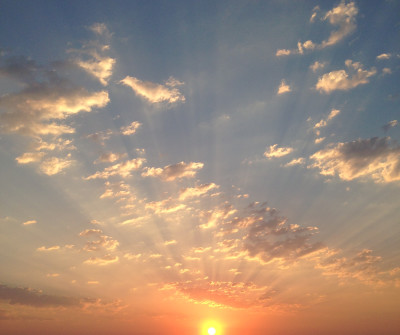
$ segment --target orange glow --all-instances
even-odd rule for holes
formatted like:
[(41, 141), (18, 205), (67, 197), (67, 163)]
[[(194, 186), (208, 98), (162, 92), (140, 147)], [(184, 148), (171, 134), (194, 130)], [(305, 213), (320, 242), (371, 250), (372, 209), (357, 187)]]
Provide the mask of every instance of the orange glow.
[(214, 320), (208, 320), (203, 323), (202, 328), (201, 335), (223, 335), (223, 327), (221, 323)]

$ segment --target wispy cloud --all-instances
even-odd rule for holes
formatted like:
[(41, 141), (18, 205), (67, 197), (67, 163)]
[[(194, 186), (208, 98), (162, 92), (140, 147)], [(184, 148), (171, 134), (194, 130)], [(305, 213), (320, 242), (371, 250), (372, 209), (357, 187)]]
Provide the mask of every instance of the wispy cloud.
[(86, 180), (97, 179), (107, 179), (112, 176), (118, 175), (122, 177), (127, 177), (131, 175), (132, 171), (139, 169), (146, 160), (143, 158), (138, 158), (119, 163), (106, 168), (102, 171), (98, 171), (95, 173), (83, 179)]
[(205, 194), (209, 191), (218, 187), (219, 186), (213, 183), (208, 183), (210, 184), (204, 184), (191, 188), (186, 188), (181, 190), (179, 198), (182, 200), (184, 200), (188, 198), (197, 197)]
[(127, 76), (120, 82), (123, 84), (130, 87), (136, 94), (144, 98), (152, 103), (156, 103), (167, 102), (167, 103), (184, 102), (185, 98), (176, 86), (184, 84), (172, 77), (164, 85), (155, 83), (148, 81), (142, 81), (134, 77)]

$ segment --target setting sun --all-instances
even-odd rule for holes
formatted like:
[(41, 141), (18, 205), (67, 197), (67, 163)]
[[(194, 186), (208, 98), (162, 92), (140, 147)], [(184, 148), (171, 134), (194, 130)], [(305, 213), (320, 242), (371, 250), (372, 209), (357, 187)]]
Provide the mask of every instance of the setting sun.
[(211, 335), (215, 335), (216, 333), (216, 329), (214, 327), (210, 327), (209, 329), (208, 327), (208, 334)]

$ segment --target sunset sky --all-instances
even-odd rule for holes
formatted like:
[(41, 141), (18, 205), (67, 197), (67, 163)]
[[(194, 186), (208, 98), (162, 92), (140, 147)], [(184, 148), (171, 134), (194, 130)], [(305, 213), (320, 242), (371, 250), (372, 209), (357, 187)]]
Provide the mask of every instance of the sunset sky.
[(1, 334), (122, 335), (214, 335), (240, 335), (399, 335), (400, 325), (400, 1), (212, 0), (202, 1), (16, 1), (0, 1), (0, 330)]

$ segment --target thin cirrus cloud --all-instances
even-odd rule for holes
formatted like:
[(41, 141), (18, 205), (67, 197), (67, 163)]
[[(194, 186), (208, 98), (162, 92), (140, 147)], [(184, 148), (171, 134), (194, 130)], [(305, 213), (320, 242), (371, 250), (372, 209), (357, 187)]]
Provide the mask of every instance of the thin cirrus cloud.
[(400, 147), (391, 145), (389, 138), (381, 138), (375, 137), (368, 139), (360, 139), (355, 141), (342, 143), (333, 144), (315, 153), (310, 157), (314, 162), (310, 167), (319, 169), (321, 175), (328, 176), (333, 176), (337, 175), (340, 179), (347, 180), (351, 180), (361, 178), (369, 178), (376, 182), (385, 183), (400, 181)]
[(200, 196), (205, 194), (211, 190), (219, 187), (217, 185), (213, 183), (208, 183), (210, 184), (203, 184), (195, 187), (182, 189), (180, 193), (179, 199), (184, 200), (188, 198), (191, 198)]
[(130, 87), (138, 96), (142, 97), (151, 103), (159, 103), (166, 102), (171, 104), (178, 102), (185, 102), (185, 98), (180, 91), (175, 87), (183, 85), (183, 83), (172, 77), (167, 81), (164, 85), (155, 83), (148, 81), (143, 81), (138, 79), (134, 77), (127, 76), (120, 82), (123, 84)]
[(136, 158), (134, 159), (125, 161), (111, 166), (106, 168), (102, 171), (98, 171), (95, 173), (83, 179), (86, 180), (97, 179), (107, 179), (112, 176), (118, 175), (122, 177), (126, 177), (130, 176), (132, 171), (137, 170), (141, 167), (146, 160), (143, 158)]
[(372, 68), (369, 70), (364, 70), (362, 64), (358, 62), (354, 62), (351, 60), (346, 60), (345, 64), (347, 68), (347, 71), (343, 69), (327, 73), (318, 78), (318, 82), (316, 83), (315, 87), (319, 92), (328, 94), (336, 90), (340, 90), (345, 91), (349, 90), (361, 85), (369, 83), (369, 78), (377, 73), (376, 69)]

